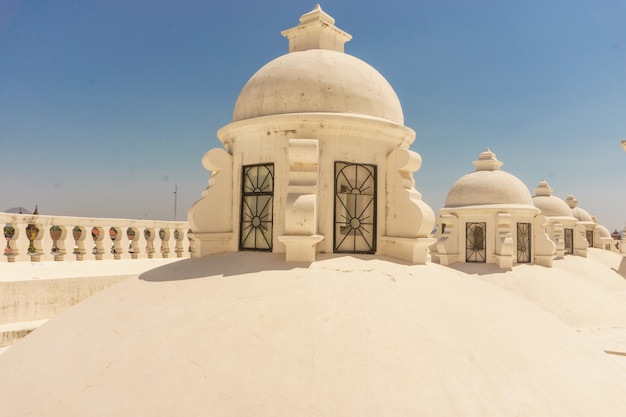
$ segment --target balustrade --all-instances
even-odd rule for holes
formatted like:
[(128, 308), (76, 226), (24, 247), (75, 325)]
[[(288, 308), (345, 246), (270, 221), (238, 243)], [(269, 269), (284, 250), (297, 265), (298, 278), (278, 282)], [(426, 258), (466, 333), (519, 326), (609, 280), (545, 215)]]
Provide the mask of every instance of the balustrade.
[(103, 260), (138, 259), (160, 257), (164, 258), (173, 257), (181, 258), (190, 256), (191, 245), (188, 222), (140, 220), (126, 219), (87, 218), (4, 213), (0, 213), (0, 222), (6, 242), (0, 262), (21, 262)]

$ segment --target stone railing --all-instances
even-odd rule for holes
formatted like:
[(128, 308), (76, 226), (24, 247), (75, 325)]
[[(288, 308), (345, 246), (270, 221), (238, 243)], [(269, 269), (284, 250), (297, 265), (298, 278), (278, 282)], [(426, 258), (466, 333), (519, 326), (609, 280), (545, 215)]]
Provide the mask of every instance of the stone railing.
[(6, 242), (0, 262), (25, 262), (84, 260), (110, 260), (125, 259), (189, 257), (191, 250), (191, 242), (188, 235), (189, 227), (187, 222), (95, 218), (88, 218), (0, 213), (0, 221)]

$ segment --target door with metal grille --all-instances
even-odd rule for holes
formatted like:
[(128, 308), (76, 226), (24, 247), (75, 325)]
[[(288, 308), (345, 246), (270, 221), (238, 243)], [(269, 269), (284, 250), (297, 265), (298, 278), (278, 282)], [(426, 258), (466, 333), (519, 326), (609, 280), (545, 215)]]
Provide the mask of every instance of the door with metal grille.
[(594, 247), (594, 235), (593, 230), (586, 230), (586, 238), (590, 247)]
[(466, 223), (466, 262), (486, 262), (486, 222), (472, 222), (470, 223)]
[(239, 250), (249, 250), (272, 251), (273, 212), (274, 164), (260, 164), (244, 166), (242, 172), (242, 190)]
[(372, 165), (341, 162), (335, 162), (335, 193), (334, 216), (334, 253), (375, 253), (376, 247), (376, 166)]
[(531, 231), (532, 231), (530, 223), (517, 223), (517, 263), (531, 263)]
[(573, 237), (573, 229), (569, 229), (567, 228), (565, 229), (564, 230), (564, 236), (565, 240), (564, 244), (565, 248), (565, 253), (569, 254), (573, 254), (574, 252)]

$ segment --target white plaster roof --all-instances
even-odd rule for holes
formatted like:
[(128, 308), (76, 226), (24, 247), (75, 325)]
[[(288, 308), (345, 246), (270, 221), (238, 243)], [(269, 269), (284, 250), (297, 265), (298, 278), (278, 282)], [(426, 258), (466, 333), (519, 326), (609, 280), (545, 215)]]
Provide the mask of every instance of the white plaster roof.
[(385, 78), (374, 68), (356, 57), (340, 52), (322, 49), (310, 49), (286, 54), (273, 60), (261, 68), (246, 84), (238, 97), (233, 114), (233, 121), (278, 114), (316, 112), (350, 113), (386, 119), (402, 125), (404, 121), (401, 105), (395, 92)]
[[(595, 274), (572, 277), (568, 268), (531, 266), (496, 273), (484, 265), (474, 273), (433, 264), (410, 266), (375, 257), (327, 256), (309, 265), (284, 263), (280, 254), (241, 252), (185, 260), (164, 266), (104, 290), (43, 325), (0, 356), (0, 403), (6, 415), (37, 415), (44, 411), (46, 416), (122, 415), (144, 416), (191, 415), (249, 416), (382, 415), (484, 416), (505, 415), (567, 417), (597, 415), (621, 417), (626, 414), (626, 374), (596, 344), (561, 320), (584, 316), (587, 303), (578, 310), (575, 302), (568, 303), (561, 318), (560, 301), (594, 287), (592, 302), (597, 313), (591, 326), (625, 326), (624, 309), (606, 301), (622, 290), (619, 269), (581, 259)], [(557, 296), (555, 305), (535, 303), (536, 291), (545, 289)], [(519, 291), (488, 280), (492, 278), (505, 282), (508, 276), (520, 285), (527, 282), (528, 290)], [(569, 256), (560, 263), (580, 271)], [(537, 272), (554, 279), (531, 279)]]
[(488, 149), (481, 153), (478, 160), (474, 162), (477, 170), (463, 176), (452, 186), (447, 196), (445, 204), (446, 208), (480, 205), (491, 205), (498, 204), (534, 206), (529, 190), (523, 182), (513, 175), (500, 169), (502, 162), (498, 161), (494, 153)]
[(567, 204), (561, 199), (553, 195), (553, 191), (549, 185), (545, 180), (542, 180), (535, 190), (535, 196), (532, 197), (532, 201), (535, 206), (540, 209), (543, 215), (550, 217), (573, 217), (571, 210)]

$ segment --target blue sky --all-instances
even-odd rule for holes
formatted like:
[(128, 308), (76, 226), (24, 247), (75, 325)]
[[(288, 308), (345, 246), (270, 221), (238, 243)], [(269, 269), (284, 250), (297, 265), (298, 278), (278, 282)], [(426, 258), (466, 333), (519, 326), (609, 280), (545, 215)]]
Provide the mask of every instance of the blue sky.
[[(296, 0), (241, 1), (127, 0), (38, 1), (0, 0), (0, 209), (38, 204), (42, 214), (112, 217), (170, 219), (174, 216), (174, 185), (178, 186), (178, 219), (186, 218), (186, 211), (207, 185), (208, 174), (201, 165), (202, 154), (219, 145), (215, 131), (230, 122), (237, 95), (248, 79), (264, 64), (287, 51), (288, 44), (279, 31), (297, 25), (299, 16), (315, 7), (315, 2)], [(393, 86), (402, 102), (406, 124), (418, 133), (412, 148), (423, 156), (423, 168), (414, 176), (425, 201), (436, 210), (443, 206), (448, 189), (459, 177), (473, 170), (472, 161), (488, 146), (504, 164), (503, 169), (519, 177), (532, 192), (540, 180), (546, 179), (561, 199), (571, 193), (610, 230), (626, 225), (626, 156), (619, 143), (626, 135), (626, 2), (622, 0), (591, 1), (577, 0), (506, 1), (334, 0), (321, 3), (323, 9), (335, 18), (337, 26), (353, 35), (345, 50), (376, 67)]]

